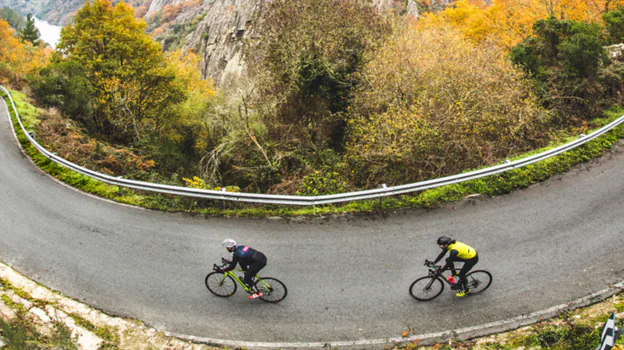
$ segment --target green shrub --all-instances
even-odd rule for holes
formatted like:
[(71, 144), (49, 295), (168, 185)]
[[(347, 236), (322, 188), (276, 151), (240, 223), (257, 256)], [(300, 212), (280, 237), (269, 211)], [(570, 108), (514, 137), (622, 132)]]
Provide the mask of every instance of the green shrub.
[(304, 177), (302, 185), (299, 194), (313, 196), (327, 194), (341, 193), (345, 191), (346, 186), (346, 182), (338, 172), (324, 172), (314, 171), (314, 172)]
[(600, 72), (610, 65), (610, 60), (602, 43), (602, 28), (597, 24), (551, 18), (536, 21), (533, 27), (533, 34), (511, 50), (510, 58), (513, 63), (521, 66), (534, 78), (536, 91), (545, 107), (556, 113), (563, 125), (574, 123), (578, 119), (590, 120), (600, 116), (603, 110), (613, 104), (615, 89), (607, 89), (600, 80)]
[(609, 34), (609, 40), (611, 44), (616, 44), (624, 42), (624, 8), (618, 6), (616, 9), (603, 14), (602, 17), (605, 23), (605, 28)]
[(96, 126), (93, 123), (91, 116), (93, 112), (94, 100), (94, 91), (87, 77), (85, 70), (80, 62), (69, 60), (67, 61), (56, 61), (41, 69), (38, 75), (33, 75), (29, 77), (29, 85), (33, 92), (34, 97), (44, 106), (59, 108), (63, 114), (74, 120), (81, 122), (88, 129), (94, 131)]
[(340, 151), (344, 145), (345, 115), (352, 90), (359, 80), (358, 74), (365, 63), (365, 52), (378, 46), (391, 30), (389, 21), (366, 0), (343, 1), (337, 0), (278, 0), (269, 2), (261, 20), (263, 29), (258, 38), (244, 48), (249, 68), (253, 76), (259, 78), (256, 87), (260, 90), (253, 104), (274, 106), (274, 110), (266, 118), (272, 121), (270, 127), (275, 130), (275, 136), (285, 148), (294, 145), (301, 147), (322, 149), (328, 147)]

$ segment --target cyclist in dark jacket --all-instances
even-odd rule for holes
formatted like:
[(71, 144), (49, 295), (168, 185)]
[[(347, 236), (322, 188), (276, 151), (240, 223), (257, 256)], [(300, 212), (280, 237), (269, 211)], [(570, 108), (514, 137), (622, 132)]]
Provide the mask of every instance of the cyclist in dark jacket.
[(230, 271), (234, 269), (238, 263), (245, 272), (244, 278), (244, 282), (249, 289), (251, 295), (249, 297), (250, 299), (254, 299), (263, 295), (259, 292), (255, 291), (253, 287), (253, 279), (261, 269), (265, 267), (267, 263), (267, 259), (264, 254), (248, 246), (238, 245), (236, 243), (233, 239), (225, 239), (222, 244), (230, 253), (233, 253), (233, 257), (228, 267), (222, 270), (222, 272)]
[(446, 236), (442, 236), (438, 238), (437, 243), (443, 250), (432, 264), (435, 264), (442, 259), (447, 252), (449, 252), (449, 256), (446, 260), (446, 264), (443, 268), (443, 270), (447, 269), (451, 269), (452, 273), (455, 277), (456, 272), (454, 264), (455, 261), (463, 261), (464, 263), (459, 273), (459, 285), (461, 289), (455, 296), (461, 297), (465, 296), (469, 291), (467, 284), (466, 275), (478, 261), (478, 256), (475, 249), (465, 244)]

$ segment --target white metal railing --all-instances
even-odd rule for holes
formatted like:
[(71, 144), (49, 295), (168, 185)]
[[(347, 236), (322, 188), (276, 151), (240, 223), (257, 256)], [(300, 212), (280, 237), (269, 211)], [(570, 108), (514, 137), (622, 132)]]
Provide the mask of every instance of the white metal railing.
[(1, 90), (8, 96), (17, 119), (25, 135), (34, 147), (51, 160), (65, 167), (90, 177), (112, 185), (167, 194), (187, 196), (208, 199), (284, 205), (320, 205), (367, 199), (371, 199), (413, 192), (462, 182), (488, 176), (529, 165), (573, 149), (598, 137), (624, 122), (624, 115), (589, 135), (582, 135), (577, 139), (566, 144), (516, 161), (506, 161), (505, 163), (487, 168), (464, 173), (415, 183), (389, 187), (383, 186), (377, 189), (366, 190), (319, 196), (302, 196), (247, 193), (199, 189), (158, 184), (147, 182), (124, 179), (107, 175), (79, 166), (60, 157), (44, 148), (28, 133), (23, 124), (10, 94), (6, 89), (0, 86)]

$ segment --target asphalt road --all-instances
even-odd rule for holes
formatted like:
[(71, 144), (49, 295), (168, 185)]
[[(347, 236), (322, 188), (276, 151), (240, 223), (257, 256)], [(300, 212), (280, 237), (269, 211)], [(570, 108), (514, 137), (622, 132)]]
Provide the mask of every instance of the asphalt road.
[[(525, 314), (575, 299), (624, 279), (623, 237), (624, 211), (624, 153), (617, 151), (567, 174), (509, 195), (453, 205), (434, 210), (412, 210), (394, 215), (296, 223), (263, 219), (207, 218), (157, 212), (119, 205), (72, 190), (43, 174), (22, 154), (12, 133), (4, 105), (0, 107), (0, 223), (0, 259), (17, 270), (43, 284), (114, 315), (137, 318), (163, 330), (202, 337), (261, 342), (318, 342), (396, 337), (405, 329), (426, 333), (482, 324)], [(477, 268), (487, 269), (495, 276), (491, 288), (481, 295), (459, 299), (448, 288), (440, 298), (428, 303), (417, 302), (408, 295), (408, 287), (415, 278), (425, 274), (424, 258), (432, 259), (440, 252), (434, 241), (441, 234), (450, 235), (475, 247), (481, 256)], [(228, 236), (258, 249), (269, 257), (263, 275), (281, 278), (289, 288), (288, 299), (275, 305), (249, 299), (240, 291), (229, 299), (212, 296), (202, 283), (213, 263), (228, 255), (219, 243)]]

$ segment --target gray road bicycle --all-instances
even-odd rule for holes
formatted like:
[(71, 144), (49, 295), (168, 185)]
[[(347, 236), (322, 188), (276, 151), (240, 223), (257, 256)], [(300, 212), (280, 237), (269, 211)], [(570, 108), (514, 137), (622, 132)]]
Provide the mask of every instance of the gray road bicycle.
[[(447, 269), (442, 270), (442, 266), (436, 265), (425, 259), (425, 264), (429, 269), (428, 275), (417, 279), (410, 285), (409, 292), (412, 297), (420, 301), (429, 301), (434, 299), (440, 295), (444, 290), (445, 284), (449, 284), (452, 290), (456, 290), (458, 286), (450, 281), (443, 274)], [(492, 275), (488, 271), (482, 270), (475, 270), (470, 272), (466, 276), (467, 281), (467, 286), (469, 290), (468, 295), (472, 295), (480, 293), (486, 290), (492, 284)]]

